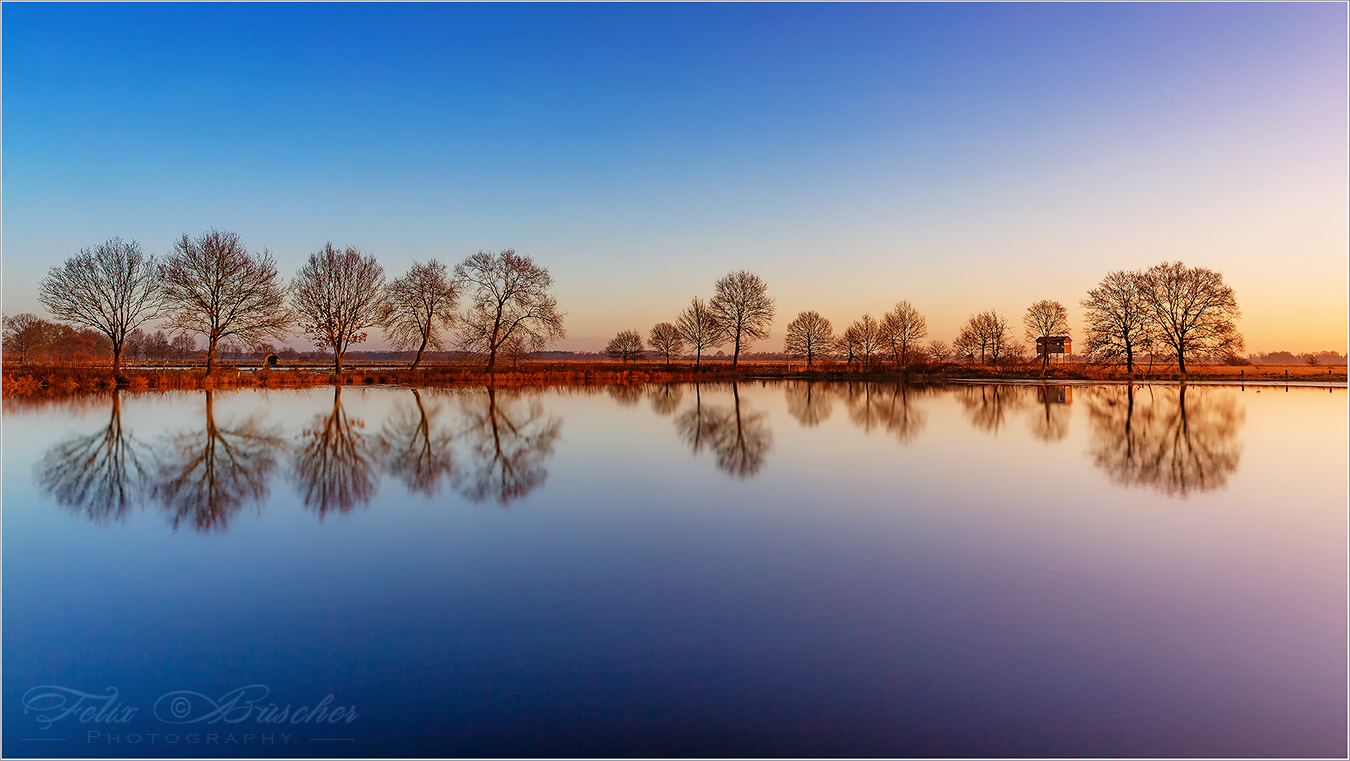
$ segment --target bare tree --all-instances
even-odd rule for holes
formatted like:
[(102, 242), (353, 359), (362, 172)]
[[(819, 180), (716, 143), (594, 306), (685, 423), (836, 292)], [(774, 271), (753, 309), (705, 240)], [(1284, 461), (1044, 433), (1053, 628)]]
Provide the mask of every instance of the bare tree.
[(971, 316), (963, 327), (954, 344), (956, 350), (959, 355), (973, 358), (978, 351), (981, 362), (988, 361), (992, 364), (997, 364), (1006, 351), (1010, 341), (1007, 320), (994, 310)]
[(138, 244), (114, 238), (93, 249), (85, 249), (59, 266), (52, 267), (39, 285), (39, 301), (59, 320), (95, 330), (108, 337), (112, 345), (114, 374), (120, 370), (123, 347), (126, 336), (139, 325), (158, 316), (160, 284), (156, 278), (155, 257), (143, 255)]
[(1007, 319), (994, 310), (990, 310), (983, 317), (981, 321), (987, 344), (987, 351), (991, 364), (997, 365), (1007, 352), (1013, 342)]
[(716, 283), (714, 296), (709, 303), (710, 308), (734, 348), (733, 355), (733, 368), (738, 365), (739, 354), (755, 340), (768, 339), (768, 329), (775, 315), (775, 302), (767, 293), (767, 285), (760, 277), (745, 270), (739, 270), (729, 274)]
[(147, 341), (145, 351), (148, 360), (155, 361), (162, 363), (169, 357), (172, 351), (170, 341), (163, 330), (157, 330)]
[(494, 254), (480, 251), (455, 267), (455, 276), (469, 288), (472, 304), (462, 318), (461, 347), (468, 351), (488, 354), (487, 370), (493, 370), (499, 350), (514, 336), (519, 336), (529, 351), (538, 351), (556, 339), (565, 337), (562, 313), (558, 312), (555, 298), (548, 293), (553, 281), (547, 269), (537, 266), (530, 257), (519, 256), (510, 248)]
[(520, 335), (515, 335), (510, 338), (504, 343), (499, 351), (500, 356), (508, 360), (513, 368), (518, 367), (520, 361), (529, 357), (530, 353), (527, 349), (524, 341)]
[(654, 352), (665, 357), (667, 367), (669, 367), (673, 356), (681, 354), (685, 349), (685, 341), (679, 330), (673, 323), (663, 322), (655, 325), (651, 330), (649, 335), (648, 344)]
[(1049, 339), (1053, 336), (1067, 336), (1069, 331), (1067, 310), (1059, 302), (1051, 300), (1041, 300), (1031, 305), (1024, 316), (1024, 323), (1027, 339), (1034, 344), (1040, 341), (1042, 352), (1042, 373), (1048, 365), (1050, 345)]
[(976, 360), (976, 353), (980, 353), (980, 361), (983, 362), (983, 356), (980, 350), (980, 343), (975, 334), (974, 327), (969, 320), (961, 329), (951, 346), (951, 350), (955, 359), (971, 362)]
[(47, 342), (50, 323), (30, 313), (22, 313), (12, 318), (5, 316), (0, 320), (3, 324), (3, 349), (7, 359), (12, 356), (16, 356), (19, 363), (24, 364), (37, 355)]
[(926, 350), (927, 356), (932, 362), (946, 362), (952, 355), (952, 351), (944, 341), (938, 340), (933, 340), (929, 342)]
[(172, 340), (170, 348), (173, 357), (180, 360), (188, 360), (197, 349), (195, 336), (184, 334), (178, 334)]
[(1097, 360), (1125, 360), (1127, 372), (1133, 373), (1136, 355), (1152, 352), (1156, 329), (1150, 317), (1150, 310), (1145, 300), (1142, 287), (1143, 277), (1141, 272), (1120, 270), (1108, 273), (1096, 287), (1088, 291), (1088, 297), (1079, 302), (1085, 311), (1085, 354)]
[(169, 324), (175, 332), (202, 335), (206, 340), (206, 373), (212, 372), (219, 342), (229, 339), (251, 345), (268, 338), (283, 338), (292, 320), (274, 260), (266, 250), (260, 255), (251, 255), (235, 233), (212, 230), (194, 239), (185, 234), (174, 244), (174, 250), (159, 269)]
[(124, 343), (124, 358), (134, 360), (142, 359), (144, 355), (146, 344), (149, 338), (148, 334), (139, 327), (129, 333)]
[(910, 360), (910, 353), (917, 345), (919, 341), (928, 335), (928, 330), (925, 317), (906, 301), (897, 303), (894, 309), (883, 317), (879, 326), (882, 342), (890, 352), (897, 367), (907, 367)]
[(805, 358), (809, 369), (816, 360), (826, 355), (832, 348), (834, 341), (833, 329), (830, 321), (814, 311), (803, 311), (787, 326), (784, 351), (788, 356)]
[(334, 351), (334, 372), (341, 372), (343, 359), (351, 344), (363, 342), (367, 336), (366, 329), (383, 324), (386, 314), (384, 295), (384, 271), (373, 256), (364, 254), (352, 246), (340, 251), (328, 242), (319, 251), (312, 254), (291, 285), (292, 300), (304, 333), (320, 348)]
[(853, 323), (846, 329), (839, 342), (841, 352), (847, 355), (850, 363), (856, 360), (861, 363), (863, 367), (870, 368), (873, 363), (873, 356), (881, 350), (883, 345), (879, 322), (868, 314)]
[(406, 351), (416, 347), (416, 355), (409, 369), (415, 369), (421, 362), (425, 349), (444, 350), (442, 331), (450, 329), (455, 321), (459, 290), (456, 281), (450, 278), (445, 265), (434, 259), (422, 264), (415, 261), (407, 274), (391, 282), (386, 289), (387, 309), (383, 324), (387, 337), (394, 348)]
[(696, 367), (701, 366), (701, 356), (705, 349), (713, 348), (726, 342), (726, 335), (716, 316), (705, 302), (695, 296), (689, 306), (678, 316), (676, 324), (683, 338), (694, 348), (696, 355)]
[(1169, 347), (1176, 358), (1181, 372), (1186, 373), (1186, 358), (1222, 358), (1242, 352), (1245, 343), (1234, 322), (1241, 316), (1232, 288), (1224, 283), (1222, 274), (1202, 267), (1187, 268), (1182, 262), (1161, 263), (1146, 271), (1141, 278), (1141, 291), (1160, 342)]
[(610, 341), (606, 348), (606, 353), (610, 358), (625, 361), (630, 361), (642, 358), (643, 354), (643, 342), (639, 333), (634, 330), (625, 330), (617, 334), (615, 338)]

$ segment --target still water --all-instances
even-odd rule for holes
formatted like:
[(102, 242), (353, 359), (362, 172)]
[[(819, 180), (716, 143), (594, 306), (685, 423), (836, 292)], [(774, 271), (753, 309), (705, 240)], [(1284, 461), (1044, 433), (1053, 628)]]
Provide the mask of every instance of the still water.
[(1090, 385), (913, 387), (867, 384), (757, 383), (543, 391), (375, 388), (122, 394), (52, 402), (6, 399), (3, 422), (3, 752), (5, 756), (391, 755), (1344, 756), (1346, 749), (1347, 394), (1344, 389)]

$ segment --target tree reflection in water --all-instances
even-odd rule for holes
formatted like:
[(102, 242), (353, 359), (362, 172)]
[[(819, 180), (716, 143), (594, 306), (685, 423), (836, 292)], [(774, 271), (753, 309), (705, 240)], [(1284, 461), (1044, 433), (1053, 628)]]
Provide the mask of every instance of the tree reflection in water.
[(706, 448), (713, 452), (719, 469), (738, 478), (748, 478), (758, 473), (765, 465), (766, 457), (772, 446), (772, 433), (767, 422), (767, 414), (743, 408), (737, 384), (731, 385), (733, 397), (732, 409), (702, 403), (700, 384), (695, 384), (695, 407), (675, 417), (676, 431), (696, 455)]
[(293, 475), (300, 489), (305, 505), (318, 513), (321, 518), (331, 511), (346, 512), (371, 500), (378, 485), (383, 446), (379, 438), (363, 434), (364, 421), (347, 417), (341, 401), (342, 386), (334, 388), (334, 400), (331, 412), (317, 416), (313, 426), (302, 433), (301, 444), (294, 453)]
[(701, 453), (717, 436), (719, 430), (729, 423), (729, 413), (723, 408), (712, 405), (705, 406), (701, 399), (702, 384), (694, 384), (695, 402), (693, 407), (677, 416), (674, 421), (677, 433), (690, 447), (695, 455)]
[(1096, 466), (1106, 471), (1113, 482), (1128, 486), (1148, 486), (1170, 496), (1186, 497), (1189, 493), (1223, 489), (1239, 464), (1242, 446), (1238, 436), (1244, 417), (1235, 397), (1225, 390), (1189, 387), (1099, 387), (1084, 393), (1092, 434), (1089, 452)]
[(1030, 391), (1025, 387), (1009, 385), (958, 386), (955, 390), (956, 397), (970, 417), (972, 425), (978, 430), (996, 435), (1006, 424), (1009, 416), (1025, 407)]
[(1036, 398), (1037, 404), (1030, 413), (1030, 429), (1033, 436), (1042, 441), (1050, 443), (1062, 440), (1067, 436), (1071, 414), (1068, 406), (1073, 402), (1073, 388), (1061, 385), (1041, 385), (1036, 388)]
[(270, 481), (286, 444), (277, 427), (264, 427), (259, 413), (236, 425), (222, 426), (216, 423), (213, 406), (213, 391), (205, 390), (205, 422), (202, 430), (184, 431), (172, 436), (161, 446), (151, 495), (166, 511), (175, 530), (185, 521), (201, 532), (226, 529), (231, 518), (248, 502), (260, 507), (268, 497)]
[(413, 405), (398, 403), (385, 423), (380, 436), (381, 447), (388, 453), (387, 467), (390, 475), (403, 482), (409, 491), (431, 497), (439, 492), (443, 481), (451, 477), (456, 469), (452, 450), (453, 436), (437, 422), (443, 411), (443, 405), (438, 400), (426, 401), (417, 389), (409, 389), (413, 399)]
[(111, 409), (108, 424), (93, 434), (75, 437), (51, 447), (36, 465), (36, 480), (41, 491), (49, 495), (62, 507), (101, 526), (124, 520), (139, 501), (148, 475), (145, 462), (148, 458), (148, 448), (125, 431), (122, 426), (119, 392), (111, 393)]
[(643, 387), (639, 385), (611, 385), (606, 389), (606, 393), (621, 407), (634, 407), (640, 403), (644, 395)]
[(489, 386), (467, 392), (460, 397), (461, 441), (466, 446), (467, 460), (454, 478), (457, 491), (476, 503), (492, 500), (503, 506), (523, 497), (543, 484), (548, 475), (545, 464), (561, 431), (561, 419), (546, 414), (541, 400), (533, 395), (527, 397), (516, 391), (499, 390)]
[(678, 384), (663, 384), (650, 387), (648, 393), (653, 411), (658, 415), (667, 416), (674, 414), (678, 409), (683, 397), (683, 386)]
[(792, 381), (787, 383), (785, 392), (788, 413), (804, 427), (815, 427), (827, 421), (833, 410), (833, 396), (824, 384), (813, 382)]
[(904, 384), (850, 383), (845, 386), (842, 393), (849, 412), (850, 420), (869, 434), (874, 428), (882, 428), (894, 435), (901, 444), (908, 445), (921, 433), (926, 423), (926, 415), (914, 401), (927, 392), (926, 388)]

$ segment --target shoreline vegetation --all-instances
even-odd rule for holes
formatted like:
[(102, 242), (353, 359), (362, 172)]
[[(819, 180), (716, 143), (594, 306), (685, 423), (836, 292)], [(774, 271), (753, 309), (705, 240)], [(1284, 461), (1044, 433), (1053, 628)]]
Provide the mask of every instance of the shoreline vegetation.
[(1038, 362), (1002, 367), (947, 362), (911, 365), (906, 372), (892, 367), (861, 368), (840, 362), (807, 369), (794, 362), (707, 363), (699, 366), (655, 362), (531, 361), (512, 368), (499, 368), (490, 372), (480, 363), (431, 364), (412, 370), (383, 363), (352, 364), (338, 374), (317, 363), (299, 363), (267, 368), (255, 362), (217, 363), (208, 374), (205, 367), (161, 367), (125, 365), (117, 372), (106, 366), (58, 365), (6, 365), (0, 379), (3, 396), (58, 396), (116, 389), (139, 390), (181, 390), (247, 388), (297, 388), (323, 386), (467, 387), (471, 386), (526, 387), (595, 386), (775, 380), (931, 384), (974, 382), (1032, 382), (1048, 384), (1071, 382), (1287, 383), (1291, 385), (1347, 383), (1347, 366), (1231, 365), (1190, 365), (1184, 375), (1175, 364), (1159, 365), (1130, 374), (1120, 366), (1083, 363), (1055, 364), (1043, 369)]

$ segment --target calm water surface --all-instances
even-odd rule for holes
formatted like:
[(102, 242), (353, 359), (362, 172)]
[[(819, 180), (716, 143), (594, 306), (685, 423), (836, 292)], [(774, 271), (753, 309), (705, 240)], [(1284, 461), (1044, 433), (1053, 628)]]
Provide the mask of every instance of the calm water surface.
[(5, 399), (3, 438), (3, 751), (6, 756), (377, 755), (957, 755), (1345, 756), (1346, 750), (1347, 397), (1345, 390), (1190, 386), (968, 386), (932, 389), (880, 385), (750, 384), (542, 391), (369, 389), (128, 394), (47, 403)]

